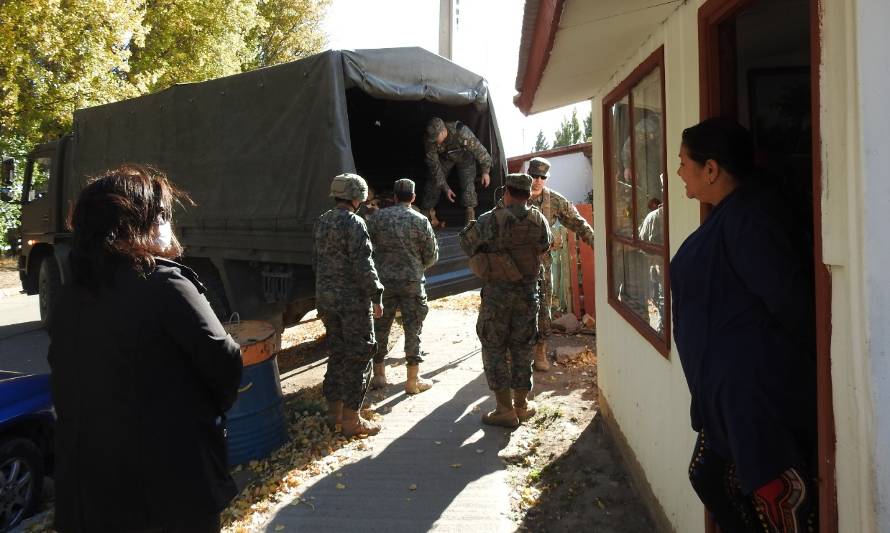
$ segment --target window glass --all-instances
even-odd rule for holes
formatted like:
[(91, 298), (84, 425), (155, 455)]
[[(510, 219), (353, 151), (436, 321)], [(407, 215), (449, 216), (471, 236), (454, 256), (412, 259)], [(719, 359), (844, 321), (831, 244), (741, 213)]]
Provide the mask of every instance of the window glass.
[(631, 174), (632, 170), (631, 157), (631, 141), (629, 133), (629, 99), (625, 97), (611, 106), (610, 119), (610, 127), (612, 134), (610, 144), (610, 150), (612, 162), (611, 167), (614, 171), (613, 180), (613, 225), (615, 233), (629, 238), (633, 238), (632, 186)]
[(28, 200), (32, 201), (45, 196), (49, 189), (49, 185), (51, 165), (51, 160), (47, 157), (35, 159), (31, 176), (31, 182), (29, 190)]
[[(661, 68), (656, 68), (633, 88), (634, 152), (634, 166), (636, 197), (636, 227), (639, 228), (647, 215), (656, 209), (663, 201), (663, 186), (664, 176), (662, 127), (661, 90)], [(649, 235), (648, 240), (663, 243), (663, 235)]]
[(665, 298), (664, 290), (665, 286), (664, 257), (659, 254), (653, 254), (614, 240), (612, 255), (613, 279), (613, 294), (617, 295), (617, 300), (647, 324), (660, 337), (664, 338)]

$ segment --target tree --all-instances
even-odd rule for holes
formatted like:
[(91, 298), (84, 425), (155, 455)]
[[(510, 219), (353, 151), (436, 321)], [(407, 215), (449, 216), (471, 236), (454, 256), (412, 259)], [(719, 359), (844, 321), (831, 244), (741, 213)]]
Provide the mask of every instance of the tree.
[(584, 134), (584, 138), (586, 142), (590, 142), (592, 139), (592, 117), (589, 113), (583, 121)]
[(553, 148), (573, 145), (578, 143), (581, 138), (581, 128), (577, 116), (577, 112), (573, 108), (571, 118), (564, 118), (560, 125), (559, 129), (554, 134)]
[(548, 142), (547, 142), (542, 130), (539, 130), (535, 143), (533, 150), (534, 152), (538, 152), (548, 150), (550, 147)]
[(321, 24), (330, 0), (260, 0), (257, 5), (258, 20), (247, 36), (247, 43), (252, 52), (252, 57), (248, 63), (243, 66), (245, 70), (292, 61), (314, 54), (322, 50), (325, 45), (325, 36), (321, 29)]
[[(55, 138), (70, 130), (73, 112), (77, 109), (123, 99), (167, 88), (176, 83), (199, 81), (300, 58), (322, 50), (326, 40), (319, 26), (329, 0), (104, 0), (98, 3), (85, 0), (0, 0), (0, 155), (16, 157), (19, 181), (26, 153), (37, 143)], [(4, 249), (4, 236), (11, 221), (17, 219), (18, 208), (13, 204), (0, 204), (0, 249)]]

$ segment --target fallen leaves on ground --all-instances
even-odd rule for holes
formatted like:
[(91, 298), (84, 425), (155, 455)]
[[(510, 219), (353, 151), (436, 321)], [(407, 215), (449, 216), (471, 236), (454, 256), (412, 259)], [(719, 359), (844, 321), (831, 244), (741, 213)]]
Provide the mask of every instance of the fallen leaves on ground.
[[(269, 521), (272, 512), (279, 503), (290, 500), (295, 504), (305, 504), (314, 510), (314, 505), (300, 496), (302, 484), (311, 477), (332, 472), (347, 458), (350, 452), (362, 449), (360, 441), (346, 439), (341, 435), (332, 431), (327, 424), (326, 415), (327, 407), (319, 386), (306, 388), (285, 397), (284, 408), (288, 422), (289, 440), (268, 458), (260, 461), (253, 461), (233, 471), (246, 470), (251, 479), (229, 506), (222, 513), (223, 531), (229, 533), (246, 533), (259, 530)], [(337, 489), (345, 489), (346, 485), (338, 482)]]

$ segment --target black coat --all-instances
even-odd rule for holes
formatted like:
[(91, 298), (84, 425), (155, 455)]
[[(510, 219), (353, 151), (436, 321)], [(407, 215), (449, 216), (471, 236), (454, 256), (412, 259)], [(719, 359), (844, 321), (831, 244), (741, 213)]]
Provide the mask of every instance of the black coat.
[(58, 417), (56, 435), (56, 485), (55, 528), (62, 532), (122, 532), (161, 526), (185, 519), (219, 513), (237, 493), (228, 469), (222, 416), (236, 399), (242, 368), (239, 346), (228, 336), (203, 295), (204, 289), (191, 269), (170, 261), (158, 260), (157, 268), (147, 277), (122, 267), (114, 275), (113, 286), (93, 295), (82, 288), (64, 288), (57, 300), (50, 329), (49, 361), (52, 372), (52, 391)]
[(796, 242), (801, 233), (796, 222), (775, 203), (777, 197), (768, 190), (739, 188), (715, 207), (706, 221), (684, 241), (671, 262), (671, 294), (673, 305), (674, 336), (692, 398), (691, 415), (693, 430), (703, 430), (715, 451), (734, 464), (742, 488), (747, 494), (777, 477), (789, 467), (810, 468), (815, 436), (815, 371), (813, 281), (810, 267)]

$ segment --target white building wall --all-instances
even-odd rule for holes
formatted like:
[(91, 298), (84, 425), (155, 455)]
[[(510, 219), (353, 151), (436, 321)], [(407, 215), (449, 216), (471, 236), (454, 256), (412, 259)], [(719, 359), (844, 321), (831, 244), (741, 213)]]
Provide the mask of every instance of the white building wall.
[[(704, 531), (704, 508), (689, 484), (687, 470), (696, 436), (691, 429), (689, 416), (690, 396), (676, 349), (672, 344), (670, 359), (666, 359), (622, 317), (608, 303), (607, 267), (596, 268), (598, 339), (598, 370), (600, 393), (608, 403), (617, 423), (645, 473), (649, 486), (676, 532), (693, 533)], [(665, 61), (667, 180), (670, 254), (674, 254), (682, 242), (699, 224), (699, 203), (685, 197), (684, 188), (676, 173), (681, 129), (699, 122), (697, 1), (684, 3), (648, 40), (634, 56), (629, 58), (603, 89), (592, 98), (593, 153), (597, 162), (593, 165), (595, 225), (600, 236), (606, 226), (606, 216), (603, 167), (602, 99), (637, 66), (660, 46), (664, 45)], [(606, 238), (598, 238), (595, 249), (597, 265), (607, 265)]]
[[(890, 214), (890, 111), (885, 99), (890, 90), (890, 64), (885, 60), (890, 41), (885, 22), (890, 20), (890, 3), (885, 0), (823, 0), (821, 86), (823, 261), (832, 272), (831, 342), (833, 395), (837, 449), (836, 462), (839, 532), (890, 533), (890, 326)], [(674, 530), (681, 533), (703, 531), (703, 509), (687, 482), (686, 469), (694, 439), (688, 419), (689, 395), (675, 347), (666, 361), (607, 302), (607, 268), (597, 268), (597, 303), (600, 388)], [(699, 202), (686, 199), (675, 170), (681, 129), (699, 121), (698, 8), (705, 0), (690, 0), (681, 5), (592, 100), (594, 154), (603, 154), (602, 98), (662, 43), (665, 47), (667, 159), (669, 202), (669, 247), (672, 255), (699, 223)], [(602, 163), (593, 164), (595, 223), (598, 232), (607, 226)], [(595, 251), (598, 264), (606, 265), (606, 239), (598, 239)]]
[[(546, 185), (564, 196), (573, 203), (585, 202), (588, 194), (592, 188), (590, 178), (592, 170), (591, 160), (581, 152), (576, 152), (547, 158), (551, 165), (550, 175)], [(522, 172), (526, 172), (529, 164), (525, 162), (522, 166)]]

